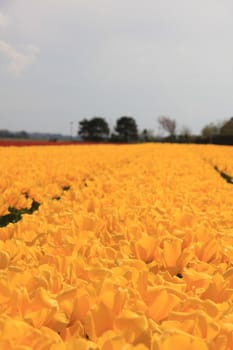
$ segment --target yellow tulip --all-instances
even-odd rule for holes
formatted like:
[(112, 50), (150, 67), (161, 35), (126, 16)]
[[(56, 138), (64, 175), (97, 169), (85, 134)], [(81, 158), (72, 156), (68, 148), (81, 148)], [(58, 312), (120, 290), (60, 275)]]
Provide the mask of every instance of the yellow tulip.
[(110, 330), (113, 328), (113, 324), (114, 316), (113, 312), (104, 305), (106, 304), (101, 303), (99, 304), (94, 306), (88, 313), (85, 320), (84, 327), (86, 333), (91, 340), (95, 340), (105, 332), (105, 331)]

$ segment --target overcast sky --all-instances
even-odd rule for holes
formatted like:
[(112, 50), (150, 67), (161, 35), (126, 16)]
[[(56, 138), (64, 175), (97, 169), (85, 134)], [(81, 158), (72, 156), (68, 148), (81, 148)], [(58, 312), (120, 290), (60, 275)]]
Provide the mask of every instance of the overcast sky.
[(73, 130), (76, 131), (78, 123), (81, 119), (96, 116), (104, 117), (112, 127), (118, 117), (125, 115), (134, 117), (140, 129), (148, 128), (158, 132), (157, 118), (161, 115), (166, 115), (176, 120), (180, 128), (187, 125), (195, 134), (207, 123), (230, 118), (233, 114), (233, 0), (32, 0), (0, 0), (0, 129), (49, 132), (70, 133), (70, 121), (74, 122)]

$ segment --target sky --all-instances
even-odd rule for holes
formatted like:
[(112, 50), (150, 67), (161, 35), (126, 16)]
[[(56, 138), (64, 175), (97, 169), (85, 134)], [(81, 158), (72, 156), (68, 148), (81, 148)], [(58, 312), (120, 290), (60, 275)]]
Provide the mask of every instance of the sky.
[(0, 0), (0, 129), (7, 129), (12, 131), (45, 132), (68, 134), (72, 131), (75, 135), (80, 120), (97, 116), (104, 117), (112, 129), (117, 119), (124, 115), (134, 117), (140, 130), (147, 128), (159, 134), (158, 117), (162, 115), (175, 119), (179, 130), (186, 126), (195, 134), (199, 133), (203, 126), (209, 123), (229, 119), (233, 114), (233, 47), (232, 43), (233, 23), (233, 0)]

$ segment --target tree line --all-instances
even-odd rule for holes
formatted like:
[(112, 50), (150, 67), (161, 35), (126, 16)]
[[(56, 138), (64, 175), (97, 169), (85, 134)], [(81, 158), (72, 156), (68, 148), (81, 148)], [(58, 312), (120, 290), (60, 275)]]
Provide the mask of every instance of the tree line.
[(84, 119), (79, 122), (78, 130), (77, 134), (81, 140), (89, 142), (119, 142), (126, 143), (142, 141), (146, 142), (151, 141), (177, 142), (208, 143), (233, 144), (233, 118), (222, 122), (206, 124), (201, 131), (201, 135), (192, 135), (191, 130), (187, 127), (183, 126), (178, 133), (176, 120), (166, 116), (160, 116), (157, 120), (160, 134), (154, 137), (153, 130), (144, 129), (143, 131), (139, 132), (136, 121), (133, 117), (123, 116), (116, 120), (116, 123), (112, 131), (111, 131), (107, 121), (101, 117), (95, 117), (88, 119)]
[[(100, 117), (85, 118), (80, 121), (78, 125), (77, 135), (80, 140), (86, 142), (116, 142), (123, 143), (146, 142), (167, 142), (190, 143), (205, 143), (226, 144), (233, 145), (233, 117), (227, 120), (215, 123), (209, 123), (202, 128), (200, 135), (193, 135), (190, 129), (185, 126), (178, 128), (176, 120), (171, 118), (168, 116), (161, 116), (157, 118), (158, 130), (158, 134), (154, 136), (154, 131), (150, 129), (145, 129), (139, 131), (136, 120), (132, 117), (126, 116), (122, 116), (116, 120), (115, 126), (111, 130), (108, 123), (104, 118)], [(0, 138), (34, 139), (44, 139), (52, 141), (67, 140), (73, 139), (72, 130), (70, 135), (34, 133), (27, 133), (26, 131), (12, 132), (5, 129), (0, 130)], [(74, 140), (78, 140), (76, 136)]]

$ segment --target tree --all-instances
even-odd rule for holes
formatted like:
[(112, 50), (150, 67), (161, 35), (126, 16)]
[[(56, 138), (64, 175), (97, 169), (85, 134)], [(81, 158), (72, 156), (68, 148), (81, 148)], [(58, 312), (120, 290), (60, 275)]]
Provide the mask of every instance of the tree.
[(220, 131), (220, 126), (216, 124), (212, 123), (210, 123), (203, 127), (202, 131), (201, 129), (201, 134), (203, 137), (210, 138), (213, 136), (218, 135)]
[(180, 131), (179, 136), (179, 141), (182, 142), (190, 142), (192, 138), (192, 134), (190, 128), (186, 126), (183, 126)]
[(24, 130), (16, 132), (12, 132), (4, 129), (2, 130), (1, 128), (0, 133), (0, 138), (14, 138), (27, 139), (29, 138), (29, 134), (25, 131)]
[(229, 120), (223, 124), (221, 128), (220, 129), (220, 134), (223, 135), (233, 136), (233, 117), (231, 117), (230, 120)]
[(117, 133), (117, 135), (116, 136), (119, 141), (125, 142), (136, 141), (138, 138), (138, 130), (136, 122), (134, 118), (125, 116), (123, 116), (117, 120), (116, 123), (115, 130)]
[(158, 119), (159, 126), (165, 131), (168, 132), (170, 137), (173, 138), (174, 138), (176, 133), (176, 129), (177, 125), (175, 120), (170, 118), (171, 117), (164, 116), (160, 116)]
[(14, 136), (12, 134), (9, 130), (5, 129), (1, 129), (0, 132), (0, 138), (9, 138)]
[(79, 128), (78, 133), (81, 138), (86, 141), (91, 141), (95, 142), (106, 141), (108, 138), (109, 132), (110, 132), (108, 124), (105, 120), (104, 118), (99, 117), (95, 117), (89, 120), (85, 119), (79, 122)]
[(140, 139), (145, 142), (149, 142), (153, 141), (155, 137), (154, 135), (154, 131), (150, 129), (145, 129), (141, 132), (140, 137)]
[(97, 141), (105, 141), (108, 137), (110, 131), (109, 128), (108, 123), (103, 118), (99, 117), (95, 117), (91, 119), (89, 123), (89, 127), (91, 138), (92, 140)]
[(86, 119), (84, 119), (79, 122), (78, 134), (83, 140), (87, 141), (89, 138), (90, 137), (89, 132), (89, 121)]
[(24, 139), (28, 139), (29, 137), (28, 133), (26, 131), (22, 130), (23, 131), (20, 131), (16, 133), (15, 132), (15, 137)]

